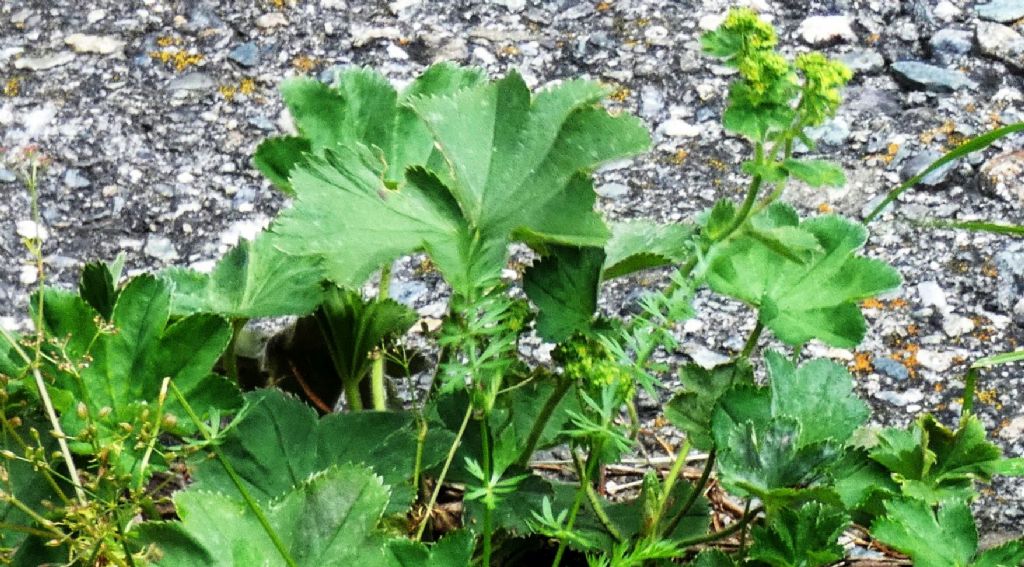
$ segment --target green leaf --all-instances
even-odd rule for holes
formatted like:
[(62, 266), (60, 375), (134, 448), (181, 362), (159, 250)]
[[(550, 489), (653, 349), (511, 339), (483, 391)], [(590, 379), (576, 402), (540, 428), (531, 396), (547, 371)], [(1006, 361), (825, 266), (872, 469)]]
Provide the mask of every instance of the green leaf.
[(307, 138), (294, 136), (283, 136), (266, 139), (258, 145), (252, 159), (254, 166), (276, 186), (288, 195), (295, 195), (289, 180), (291, 171), (295, 165), (302, 162), (306, 153), (312, 151), (312, 145)]
[(302, 136), (272, 138), (261, 144), (254, 157), (254, 164), (273, 182), (288, 194), (295, 195), (289, 179), (295, 166), (306, 161), (306, 154), (321, 155), (327, 149), (335, 149), (341, 144), (357, 142), (381, 151), (387, 164), (386, 179), (392, 183), (400, 182), (407, 167), (426, 165), (434, 152), (433, 141), (424, 125), (406, 104), (414, 97), (446, 95), (483, 82), (483, 72), (475, 68), (462, 68), (449, 63), (440, 63), (429, 68), (400, 93), (378, 72), (362, 68), (347, 69), (338, 74), (335, 84), (329, 87), (314, 79), (298, 78), (285, 81), (281, 86), (282, 96)]
[(526, 294), (539, 310), (536, 325), (538, 334), (547, 341), (557, 343), (564, 341), (576, 332), (585, 332), (589, 330), (597, 305), (601, 267), (605, 260), (605, 252), (599, 248), (580, 248), (560, 246), (550, 247), (550, 253), (525, 271), (523, 285)]
[(721, 397), (735, 385), (740, 384), (753, 385), (753, 373), (749, 365), (730, 364), (717, 367), (709, 371), (693, 364), (681, 368), (679, 375), (682, 388), (665, 406), (665, 417), (676, 427), (685, 433), (695, 448), (706, 451), (713, 449), (714, 441), (711, 430), (712, 415)]
[(829, 161), (813, 159), (801, 160), (789, 158), (783, 161), (783, 167), (789, 174), (813, 187), (829, 186), (834, 187), (841, 187), (846, 183), (845, 175), (841, 167)]
[(814, 337), (834, 346), (853, 347), (863, 338), (866, 326), (857, 302), (897, 287), (901, 281), (897, 272), (883, 262), (854, 255), (864, 243), (867, 235), (863, 227), (837, 216), (814, 217), (797, 224), (784, 220), (785, 215), (774, 214), (768, 225), (796, 227), (814, 237), (822, 249), (810, 254), (805, 262), (794, 262), (791, 257), (807, 250), (796, 251), (789, 255), (780, 254), (757, 238), (744, 234), (716, 246), (710, 253), (708, 281), (713, 290), (745, 302), (759, 309), (759, 319), (784, 342), (799, 346)]
[(694, 232), (691, 226), (680, 224), (657, 224), (645, 221), (631, 221), (611, 224), (612, 235), (605, 246), (606, 257), (602, 269), (602, 279), (610, 279), (627, 275), (639, 271), (685, 261), (691, 254), (690, 242)]
[(808, 487), (824, 480), (824, 474), (841, 454), (839, 445), (831, 440), (800, 446), (801, 426), (796, 419), (785, 416), (771, 418), (766, 427), (757, 426), (749, 421), (731, 429), (727, 445), (719, 453), (719, 470), (722, 482), (729, 489), (739, 493), (758, 497), (770, 503), (788, 500), (798, 495), (787, 489)]
[(600, 163), (634, 154), (648, 147), (648, 135), (638, 120), (624, 116), (614, 117), (594, 106), (606, 92), (594, 83), (575, 81), (563, 83), (532, 96), (519, 75), (513, 73), (503, 80), (464, 89), (447, 96), (417, 96), (408, 104), (425, 121), (433, 138), (428, 147), (438, 149), (438, 157), (427, 160), (431, 173), (411, 168), (397, 188), (386, 182), (387, 159), (352, 142), (296, 168), (291, 180), (298, 196), (293, 207), (284, 212), (272, 229), (280, 246), (288, 253), (325, 256), (329, 277), (340, 284), (360, 285), (377, 267), (407, 253), (426, 250), (457, 292), (464, 293), (499, 275), (505, 261), (507, 244), (514, 238), (531, 243), (602, 247), (609, 233), (593, 207), (595, 197), (588, 173)]
[(324, 293), (324, 301), (314, 315), (324, 336), (333, 364), (343, 384), (358, 383), (368, 374), (372, 365), (370, 353), (380, 346), (384, 340), (401, 336), (419, 319), (415, 311), (390, 299), (370, 301), (365, 300), (359, 292), (331, 286)]
[[(394, 564), (385, 556), (385, 538), (376, 529), (389, 499), (388, 489), (379, 478), (364, 467), (348, 465), (328, 469), (291, 488), (274, 502), (260, 504), (272, 530), (277, 534), (290, 556), (299, 567), (321, 567), (357, 564), (368, 567), (387, 567)], [(234, 495), (190, 489), (176, 494), (173, 501), (181, 523), (144, 523), (136, 530), (142, 543), (152, 545), (160, 551), (155, 565), (170, 567), (205, 565), (212, 567), (238, 567), (268, 564), (282, 564), (281, 554), (245, 501)]]
[(708, 214), (704, 229), (707, 237), (712, 241), (716, 241), (723, 237), (731, 227), (735, 219), (737, 213), (735, 205), (731, 200), (722, 199), (716, 202)]
[(719, 549), (711, 548), (706, 548), (700, 552), (692, 562), (688, 563), (688, 567), (735, 567), (736, 563), (729, 555)]
[(976, 416), (969, 415), (964, 418), (959, 428), (954, 431), (945, 427), (929, 414), (921, 415), (907, 430), (888, 428), (879, 433), (877, 445), (870, 450), (870, 457), (887, 468), (900, 485), (903, 493), (931, 504), (936, 504), (950, 499), (967, 501), (975, 498), (974, 481), (988, 482), (993, 474), (1015, 468), (1013, 463), (1006, 465), (998, 446), (988, 441), (982, 424)]
[(471, 564), (475, 543), (474, 534), (468, 530), (458, 530), (447, 534), (438, 541), (430, 545), (403, 538), (397, 538), (389, 541), (389, 550), (394, 557), (398, 567), (451, 567)]
[[(170, 378), (200, 416), (240, 407), (240, 398), (236, 387), (211, 372), (227, 345), (232, 331), (226, 320), (212, 315), (194, 315), (180, 320), (168, 327), (170, 296), (169, 283), (146, 274), (133, 279), (119, 293), (110, 321), (115, 331), (97, 329), (92, 310), (79, 298), (47, 290), (44, 313), (48, 335), (56, 337), (71, 336), (66, 352), (77, 363), (87, 354), (92, 360), (73, 375), (59, 365), (54, 369), (58, 394), (53, 397), (66, 432), (74, 437), (84, 431), (87, 422), (78, 415), (78, 402), (83, 402), (97, 431), (100, 447), (123, 439), (126, 424), (136, 431), (156, 415), (148, 409), (156, 407), (164, 378)], [(122, 473), (133, 471), (145, 448), (126, 443), (113, 464)], [(194, 431), (177, 401), (168, 397), (162, 413), (179, 416), (173, 432), (184, 434)], [(75, 442), (73, 449), (91, 455), (95, 449), (91, 442)]]
[(846, 556), (843, 547), (836, 542), (849, 523), (849, 518), (844, 513), (815, 502), (809, 502), (796, 509), (784, 507), (778, 509), (775, 516), (769, 518), (767, 526), (755, 526), (751, 533), (753, 540), (749, 557), (775, 567), (814, 567), (832, 564)]
[[(831, 469), (830, 473), (833, 479), (833, 486), (846, 509), (874, 517), (884, 512), (882, 506), (886, 498), (899, 493), (900, 487), (892, 478), (888, 470), (870, 458), (866, 450), (859, 448), (848, 451)], [(858, 520), (858, 523), (867, 524)]]
[(118, 294), (117, 285), (125, 259), (122, 253), (114, 262), (109, 264), (102, 262), (91, 262), (86, 264), (82, 271), (79, 284), (79, 296), (102, 316), (106, 321), (110, 319)]
[(856, 429), (866, 422), (870, 415), (870, 408), (853, 391), (853, 380), (846, 368), (828, 360), (822, 359), (811, 360), (798, 368), (779, 352), (768, 351), (765, 356), (772, 395), (772, 414), (794, 416), (802, 425), (800, 443), (805, 445), (828, 440), (846, 443)]
[(201, 274), (188, 269), (170, 268), (160, 275), (174, 283), (171, 312), (178, 316), (195, 313), (216, 313), (232, 319), (241, 319), (308, 314), (319, 304), (323, 295), (321, 286), (322, 268), (316, 258), (288, 256), (278, 250), (264, 233), (254, 241), (240, 240), (239, 244), (219, 260), (210, 274)]
[[(249, 491), (260, 500), (274, 499), (316, 472), (334, 465), (349, 463), (367, 464), (393, 488), (392, 512), (404, 511), (414, 498), (414, 490), (411, 481), (416, 453), (418, 427), (413, 416), (407, 412), (358, 412), (330, 415), (319, 419), (309, 406), (276, 390), (262, 390), (246, 394), (249, 409), (242, 419), (224, 435), (218, 447), (221, 454), (230, 462)], [(193, 473), (195, 489), (231, 493), (235, 490), (233, 482), (218, 462), (205, 458), (197, 459)], [(454, 436), (436, 426), (429, 431), (422, 458), (423, 468), (434, 465), (443, 458)]]
[(886, 502), (887, 515), (872, 523), (871, 534), (880, 541), (908, 555), (913, 559), (915, 567), (965, 567), (970, 565), (977, 548), (978, 536), (970, 510), (967, 505), (959, 502), (947, 504), (934, 511), (928, 503), (916, 499), (898, 498)]
[[(5, 459), (4, 470), (6, 479), (3, 489), (6, 497), (0, 502), (0, 522), (4, 527), (0, 532), (0, 548), (13, 549), (26, 540), (26, 533), (12, 528), (18, 526), (29, 528), (44, 529), (18, 506), (11, 504), (11, 498), (16, 498), (18, 502), (33, 511), (45, 514), (45, 502), (59, 502), (59, 496), (52, 486), (43, 475), (41, 471), (34, 463), (20, 459)], [(27, 440), (35, 450), (35, 444), (32, 440), (31, 429), (41, 432), (40, 456), (45, 459), (45, 455), (53, 455), (58, 449), (56, 438), (47, 433), (52, 428), (42, 417), (40, 407), (39, 415), (29, 412), (22, 416), (17, 416), (21, 421), (21, 425), (14, 425), (13, 416), (8, 413), (5, 417), (12, 426), (0, 429), (0, 448), (20, 456), (26, 453), (19, 442)], [(51, 463), (55, 471), (63, 472), (56, 463)], [(66, 483), (61, 482), (62, 490), (68, 490)], [(10, 412), (9, 406), (5, 411)], [(21, 438), (16, 438), (15, 433)]]

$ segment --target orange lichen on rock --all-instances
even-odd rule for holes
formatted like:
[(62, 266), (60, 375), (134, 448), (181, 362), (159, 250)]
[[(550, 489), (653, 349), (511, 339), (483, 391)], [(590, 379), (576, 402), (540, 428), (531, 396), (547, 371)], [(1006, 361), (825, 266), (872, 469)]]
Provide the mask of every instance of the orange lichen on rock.
[(862, 352), (858, 352), (854, 354), (854, 359), (849, 368), (851, 372), (864, 374), (873, 371), (872, 357), (870, 353)]

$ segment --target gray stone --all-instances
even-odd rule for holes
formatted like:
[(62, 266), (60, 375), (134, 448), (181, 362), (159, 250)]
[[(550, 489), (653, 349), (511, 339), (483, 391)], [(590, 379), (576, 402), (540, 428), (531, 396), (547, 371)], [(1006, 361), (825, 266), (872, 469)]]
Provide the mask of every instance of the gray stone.
[(949, 54), (955, 54), (960, 55), (969, 53), (974, 45), (970, 31), (947, 28), (938, 31), (929, 39), (929, 44), (933, 51)]
[(12, 183), (17, 180), (17, 176), (12, 172), (5, 168), (0, 167), (0, 183)]
[(252, 67), (258, 65), (260, 58), (260, 51), (257, 45), (251, 42), (247, 42), (237, 46), (229, 53), (228, 58), (244, 67)]
[(977, 38), (981, 52), (1018, 69), (1024, 70), (1024, 38), (1011, 28), (997, 23), (985, 22), (979, 22), (976, 30)]
[(389, 296), (396, 301), (410, 307), (414, 307), (417, 302), (427, 297), (429, 290), (428, 286), (420, 280), (402, 280), (392, 279), (389, 288)]
[[(933, 151), (927, 150), (917, 154), (905, 162), (900, 172), (901, 177), (904, 181), (909, 179), (920, 173), (943, 155)], [(959, 160), (955, 160), (942, 166), (928, 174), (920, 181), (920, 184), (933, 187), (941, 184), (945, 181), (948, 174), (959, 162)]]
[(878, 71), (884, 67), (884, 59), (880, 53), (873, 49), (855, 49), (845, 53), (841, 54), (836, 58), (856, 73), (870, 73)]
[(1024, 1), (1020, 0), (994, 0), (988, 3), (976, 6), (976, 11), (981, 18), (998, 22), (1007, 23), (1015, 21), (1024, 18)]
[(49, 55), (33, 57), (23, 57), (15, 61), (15, 68), (20, 69), (26, 69), (34, 71), (42, 71), (65, 65), (74, 60), (75, 56), (72, 52), (66, 51)]
[(928, 307), (935, 307), (941, 311), (948, 310), (948, 303), (944, 292), (938, 283), (933, 280), (920, 282), (917, 287), (920, 300), (923, 306)]
[(845, 144), (848, 140), (851, 134), (850, 128), (847, 122), (841, 118), (835, 118), (827, 121), (819, 127), (809, 128), (805, 131), (811, 139), (821, 144), (829, 146), (840, 146)]
[(196, 5), (190, 13), (188, 21), (185, 27), (186, 31), (193, 32), (197, 32), (209, 29), (218, 29), (224, 27), (222, 20), (217, 15), (213, 7), (204, 2)]
[(964, 88), (975, 89), (979, 84), (970, 79), (962, 72), (943, 68), (916, 61), (900, 61), (892, 63), (890, 67), (894, 71), (896, 79), (909, 86), (934, 92), (951, 92)]
[(64, 185), (71, 189), (78, 189), (87, 187), (91, 184), (90, 180), (83, 176), (81, 171), (77, 169), (68, 169), (65, 173), (63, 179)]
[(1001, 309), (1008, 310), (1016, 310), (1019, 301), (1024, 301), (1024, 243), (1010, 243), (1006, 248), (995, 255), (994, 260), (997, 271), (997, 282), (996, 299)]
[(215, 88), (215, 81), (208, 75), (201, 72), (191, 72), (174, 79), (167, 84), (167, 90), (176, 91), (209, 90)]
[(998, 155), (988, 160), (980, 167), (977, 182), (979, 190), (984, 193), (1015, 204), (1024, 205), (1024, 151)]
[(875, 370), (879, 373), (897, 380), (907, 380), (909, 377), (909, 371), (903, 364), (891, 358), (885, 357), (879, 357), (874, 359), (872, 363)]

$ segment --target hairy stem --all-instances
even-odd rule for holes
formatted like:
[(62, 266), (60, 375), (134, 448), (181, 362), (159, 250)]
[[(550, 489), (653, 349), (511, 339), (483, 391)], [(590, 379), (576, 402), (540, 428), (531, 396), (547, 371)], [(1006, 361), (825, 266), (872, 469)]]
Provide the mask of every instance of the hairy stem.
[[(258, 504), (247, 489), (229, 461), (218, 451), (213, 451), (214, 454), (249, 508), (256, 517), (284, 561), (290, 567), (299, 567), (291, 556), (287, 548)], [(173, 382), (168, 382), (175, 396), (206, 442), (212, 444), (213, 440), (205, 425)]]
[(691, 446), (689, 439), (686, 439), (678, 449), (676, 457), (670, 470), (664, 481), (662, 488), (662, 495), (656, 512), (650, 524), (650, 529), (653, 533), (657, 533), (661, 520), (668, 510), (671, 500), (671, 493), (684, 465)]
[[(482, 563), (484, 567), (490, 567), (491, 562), (493, 527), (493, 512), (491, 502), (487, 501), (484, 506), (483, 531), (483, 550)], [(484, 481), (490, 486), (492, 475), (492, 461), (490, 452), (490, 435), (487, 416), (485, 414), (480, 422)]]
[(426, 508), (426, 512), (418, 528), (414, 539), (417, 541), (421, 540), (426, 526), (429, 521), (432, 510), (436, 502), (448, 471), (463, 437), (473, 410), (471, 403), (467, 408), (465, 415), (455, 438), (451, 446)]
[(756, 347), (759, 338), (764, 328), (762, 321), (758, 319), (739, 356), (742, 359), (749, 359), (753, 351)]
[[(586, 492), (586, 486), (589, 482), (587, 471), (594, 459), (594, 452), (591, 451), (586, 465), (577, 469), (580, 484), (569, 512), (566, 525), (564, 529), (569, 532), (572, 531), (580, 508), (581, 508)], [(551, 567), (559, 567), (567, 545), (567, 539), (561, 538)], [(573, 448), (573, 458), (574, 464), (578, 462), (578, 456)]]
[(515, 463), (521, 466), (527, 466), (553, 413), (571, 387), (572, 382), (564, 378), (559, 378), (554, 389), (549, 396), (533, 424), (522, 450), (516, 459)]
[(751, 510), (738, 521), (723, 529), (716, 532), (681, 540), (676, 544), (681, 548), (712, 542), (729, 536), (743, 529), (763, 511), (763, 507), (760, 506)]
[(701, 476), (693, 487), (691, 492), (687, 500), (671, 519), (663, 533), (666, 537), (671, 535), (685, 516), (696, 502), (706, 486), (714, 467), (716, 456), (716, 450), (713, 448), (709, 455)]
[(581, 485), (585, 490), (585, 494), (596, 516), (601, 524), (616, 542), (622, 542), (623, 538), (620, 532), (611, 520), (604, 509), (602, 504), (592, 482), (590, 482), (590, 474), (584, 473), (585, 465), (579, 456), (574, 451), (573, 456), (574, 463), (581, 478), (586, 477), (586, 482), (582, 482)]
[(237, 384), (239, 383), (238, 362), (238, 357), (236, 351), (236, 347), (239, 335), (245, 326), (248, 320), (244, 318), (231, 319), (232, 334), (224, 355), (224, 366), (229, 378)]
[[(371, 354), (372, 359), (371, 374), (370, 372), (372, 401), (373, 409), (380, 411), (386, 410), (386, 391), (384, 381), (384, 360), (380, 347)], [(381, 301), (388, 300), (392, 267), (389, 263), (381, 269), (377, 300)]]

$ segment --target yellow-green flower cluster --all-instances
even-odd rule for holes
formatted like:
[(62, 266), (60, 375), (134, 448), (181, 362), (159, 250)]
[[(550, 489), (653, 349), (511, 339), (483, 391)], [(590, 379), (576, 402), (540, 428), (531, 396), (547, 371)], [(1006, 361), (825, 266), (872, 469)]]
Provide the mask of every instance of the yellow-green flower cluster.
[(720, 29), (725, 32), (742, 38), (741, 55), (774, 48), (777, 43), (777, 37), (774, 29), (769, 23), (765, 22), (752, 10), (748, 8), (731, 9)]
[(620, 392), (625, 396), (631, 395), (633, 387), (632, 376), (628, 369), (624, 368), (598, 340), (577, 336), (559, 346), (553, 357), (562, 364), (565, 377), (590, 389), (599, 390), (608, 385), (617, 385), (621, 388)]
[(834, 115), (841, 101), (839, 89), (852, 78), (852, 72), (840, 62), (829, 59), (819, 52), (811, 52), (797, 57), (796, 66), (804, 76), (803, 94), (800, 109), (804, 124), (813, 126), (820, 125), (825, 119)]
[(766, 102), (776, 102), (777, 90), (781, 87), (788, 87), (793, 85), (792, 70), (788, 61), (775, 51), (752, 51), (749, 56), (739, 60), (739, 70), (746, 83), (749, 101), (756, 106)]

